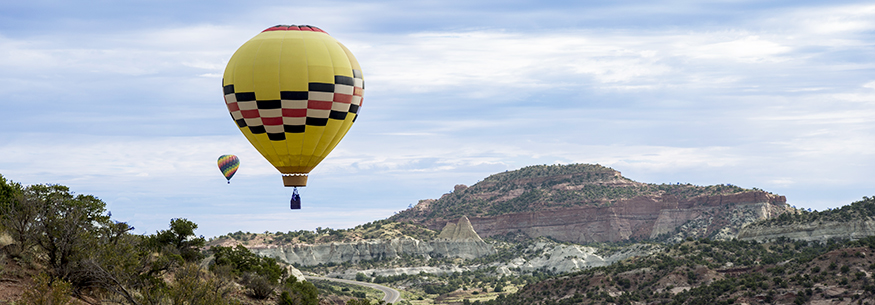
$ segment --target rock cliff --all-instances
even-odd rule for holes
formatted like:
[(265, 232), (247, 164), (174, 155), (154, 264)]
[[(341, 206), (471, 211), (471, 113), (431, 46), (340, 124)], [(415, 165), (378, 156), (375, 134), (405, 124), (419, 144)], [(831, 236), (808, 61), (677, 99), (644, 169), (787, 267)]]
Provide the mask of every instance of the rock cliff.
[(687, 237), (708, 237), (722, 239), (732, 239), (744, 225), (762, 219), (768, 218), (787, 211), (786, 199), (782, 196), (778, 196), (759, 191), (754, 191), (736, 194), (713, 196), (703, 196), (682, 200), (670, 195), (659, 197), (647, 197), (643, 196), (621, 201), (611, 206), (603, 207), (577, 207), (533, 212), (513, 213), (491, 217), (470, 217), (470, 224), (482, 236), (502, 235), (512, 232), (522, 232), (532, 237), (549, 237), (562, 241), (578, 243), (655, 239), (660, 240), (677, 241)]
[(860, 239), (870, 236), (875, 236), (875, 197), (865, 197), (861, 200), (838, 208), (821, 211), (814, 211), (801, 209), (780, 215), (779, 217), (757, 222), (744, 227), (738, 234), (738, 239), (764, 241), (785, 238), (808, 241), (825, 241), (833, 239), (849, 239), (853, 240)]
[(848, 221), (828, 221), (766, 226), (749, 226), (742, 229), (738, 235), (738, 239), (743, 240), (755, 240), (759, 242), (781, 238), (786, 238), (807, 241), (817, 241), (821, 242), (833, 239), (849, 239), (854, 240), (864, 238), (870, 236), (875, 236), (875, 219), (870, 218), (866, 219), (856, 219)]
[(390, 259), (397, 258), (405, 255), (431, 257), (455, 257), (469, 259), (480, 257), (495, 253), (495, 249), (480, 238), (474, 230), (468, 219), (463, 217), (456, 223), (448, 223), (437, 239), (430, 241), (423, 241), (407, 237), (384, 240), (378, 239), (347, 243), (303, 244), (285, 245), (281, 246), (271, 245), (250, 247), (249, 249), (259, 255), (275, 258), (286, 263), (310, 266), (321, 264), (350, 262), (354, 263), (365, 260)]

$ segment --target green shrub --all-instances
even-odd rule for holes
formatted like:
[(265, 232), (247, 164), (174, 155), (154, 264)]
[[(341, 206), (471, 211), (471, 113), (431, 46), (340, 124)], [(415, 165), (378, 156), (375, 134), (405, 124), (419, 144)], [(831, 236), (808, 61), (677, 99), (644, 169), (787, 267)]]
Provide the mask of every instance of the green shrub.
[(369, 281), (369, 277), (363, 273), (362, 272), (358, 272), (356, 275), (355, 280), (358, 281), (367, 282)]
[(163, 250), (180, 256), (184, 261), (191, 262), (197, 261), (204, 258), (199, 249), (204, 246), (206, 242), (203, 237), (196, 237), (194, 231), (197, 229), (198, 225), (184, 218), (176, 218), (171, 220), (169, 229), (156, 232), (156, 234), (147, 237), (147, 244), (154, 250)]
[(50, 277), (45, 273), (41, 273), (34, 279), (35, 283), (24, 292), (21, 300), (23, 304), (44, 305), (63, 305), (72, 304), (72, 298), (71, 293), (72, 285), (65, 281), (58, 279), (52, 281)]
[(318, 289), (311, 283), (307, 281), (302, 281), (298, 282), (294, 276), (291, 276), (284, 282), (280, 296), (277, 303), (279, 305), (319, 305), (318, 293)]
[(211, 266), (212, 270), (220, 266), (231, 266), (233, 274), (241, 276), (246, 273), (254, 273), (265, 277), (273, 283), (278, 283), (283, 274), (283, 268), (272, 258), (262, 257), (255, 254), (242, 245), (238, 245), (234, 248), (217, 246), (210, 249), (215, 254), (215, 264)]
[(275, 288), (275, 283), (266, 276), (262, 275), (253, 272), (249, 272), (244, 274), (243, 279), (243, 286), (250, 290), (250, 294), (253, 298), (260, 299), (265, 299), (273, 296)]

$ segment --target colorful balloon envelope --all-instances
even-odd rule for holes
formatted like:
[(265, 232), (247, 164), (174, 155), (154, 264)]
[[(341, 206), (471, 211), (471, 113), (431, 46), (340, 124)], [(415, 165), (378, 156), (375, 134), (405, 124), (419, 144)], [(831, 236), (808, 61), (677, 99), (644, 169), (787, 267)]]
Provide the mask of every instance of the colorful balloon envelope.
[(346, 47), (322, 30), (312, 26), (278, 25), (265, 30), (242, 45), (229, 60), (223, 76), (223, 86), (226, 105), (234, 121), (247, 139), (283, 176), (284, 185), (289, 187), (306, 186), (308, 174), (333, 150), (352, 125), (362, 104), (364, 85), (361, 68), (353, 55)]
[(231, 179), (239, 168), (240, 163), (238, 157), (234, 155), (223, 155), (218, 158), (217, 163), (220, 170), (225, 177), (228, 181), (229, 184)]

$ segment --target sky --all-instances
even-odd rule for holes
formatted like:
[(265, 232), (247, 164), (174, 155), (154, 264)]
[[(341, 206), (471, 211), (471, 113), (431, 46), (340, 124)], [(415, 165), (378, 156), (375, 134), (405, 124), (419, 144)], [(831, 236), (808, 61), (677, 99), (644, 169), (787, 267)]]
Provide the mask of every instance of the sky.
[[(591, 163), (611, 167), (632, 180), (649, 183), (733, 184), (786, 196), (790, 205), (818, 210), (839, 207), (875, 193), (875, 5), (870, 1), (456, 1), (306, 1), (33, 0), (0, 2), (0, 175), (23, 184), (63, 184), (78, 194), (92, 194), (105, 202), (114, 219), (134, 225), (136, 233), (150, 234), (167, 228), (172, 218), (186, 218), (200, 225), (196, 233), (209, 237), (240, 231), (254, 233), (350, 227), (388, 217), (424, 199), (438, 198), (458, 184), (471, 185), (492, 174), (538, 164)], [(358, 119), (336, 149), (310, 174), (308, 186), (301, 189), (303, 210), (288, 210), (291, 189), (283, 187), (279, 173), (246, 141), (225, 108), (220, 78), (234, 50), (261, 31), (276, 24), (316, 25), (351, 49), (362, 66), (366, 87)], [(228, 185), (215, 162), (222, 154), (238, 154), (242, 166)]]

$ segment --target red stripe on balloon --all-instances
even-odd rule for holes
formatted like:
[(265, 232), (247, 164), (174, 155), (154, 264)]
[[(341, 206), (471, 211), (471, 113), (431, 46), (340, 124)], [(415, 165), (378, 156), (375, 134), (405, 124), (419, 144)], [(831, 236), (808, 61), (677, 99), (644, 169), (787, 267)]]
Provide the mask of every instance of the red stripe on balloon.
[(260, 116), (259, 111), (258, 109), (254, 109), (250, 110), (242, 110), (241, 112), (241, 116), (242, 114), (243, 118), (257, 118)]
[(283, 121), (282, 117), (274, 117), (268, 118), (262, 117), (262, 123), (267, 126), (283, 125)]
[(331, 101), (325, 101), (309, 100), (308, 103), (308, 109), (331, 110), (333, 102)]
[(284, 109), (286, 108), (282, 109), (282, 116), (285, 117), (306, 117), (306, 109)]

